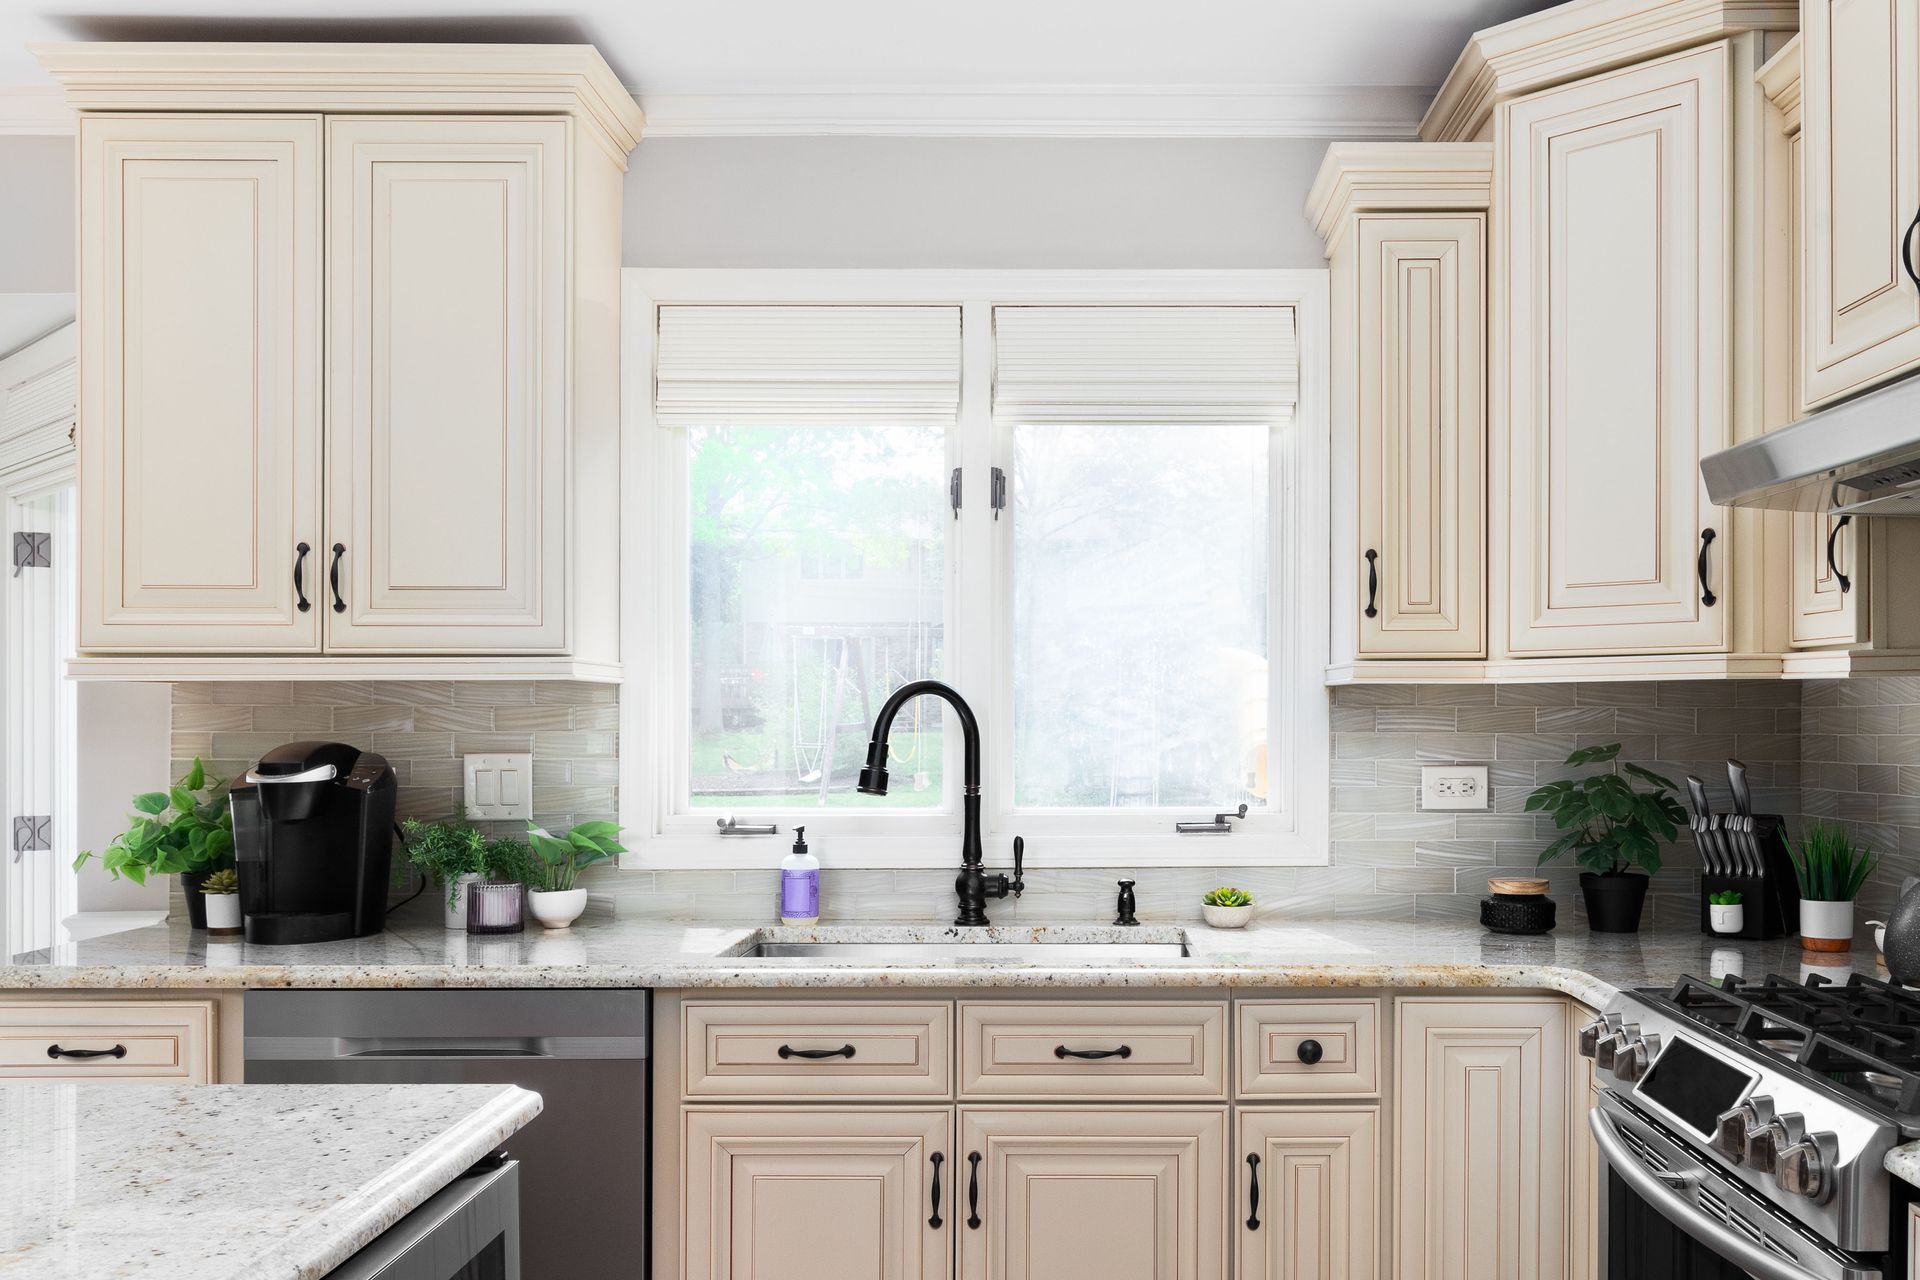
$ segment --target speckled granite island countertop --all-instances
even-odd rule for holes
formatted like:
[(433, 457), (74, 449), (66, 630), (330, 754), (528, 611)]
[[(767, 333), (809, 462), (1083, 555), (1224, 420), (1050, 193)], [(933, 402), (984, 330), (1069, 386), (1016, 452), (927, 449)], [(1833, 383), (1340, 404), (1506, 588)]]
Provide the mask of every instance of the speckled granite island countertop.
[[(1572, 927), (1537, 937), (1505, 937), (1471, 925), (1358, 919), (1260, 921), (1244, 931), (1216, 931), (1201, 925), (1148, 924), (1129, 930), (1102, 925), (960, 930), (936, 924), (833, 925), (810, 929), (674, 924), (600, 917), (566, 931), (478, 937), (442, 928), (436, 915), (394, 923), (385, 933), (363, 940), (306, 946), (266, 947), (211, 940), (177, 922), (113, 934), (24, 955), (0, 968), (0, 989), (367, 987), (898, 988), (1118, 987), (1141, 988), (1511, 988), (1558, 991), (1597, 1007), (1622, 988), (1671, 985), (1680, 975), (1800, 973), (1803, 957), (1793, 938), (1764, 944), (1728, 942), (1685, 930), (1607, 936)], [(978, 960), (915, 955), (914, 942), (1098, 942), (1186, 942), (1190, 956), (1052, 963), (1011, 959), (983, 945)], [(758, 958), (744, 954), (762, 941), (878, 942), (893, 947), (886, 958)], [(1850, 962), (1872, 973), (1875, 959), (1868, 949), (1819, 970), (1844, 980)]]
[(120, 1084), (22, 1084), (0, 1090), (0, 1276), (60, 1280), (136, 1277), (146, 1280), (310, 1280), (328, 1274), (540, 1114), (541, 1099), (529, 1091), (502, 1085), (270, 1085), (175, 1087)]

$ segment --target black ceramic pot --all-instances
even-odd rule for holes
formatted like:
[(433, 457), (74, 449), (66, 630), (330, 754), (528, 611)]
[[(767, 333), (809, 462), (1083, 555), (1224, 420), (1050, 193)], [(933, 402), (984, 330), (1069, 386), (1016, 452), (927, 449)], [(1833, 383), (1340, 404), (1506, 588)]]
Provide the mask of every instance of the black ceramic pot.
[(1632, 933), (1639, 929), (1649, 882), (1648, 877), (1631, 873), (1609, 874), (1581, 873), (1580, 883), (1586, 907), (1589, 929), (1595, 932)]
[(190, 873), (181, 873), (179, 878), (187, 909), (190, 927), (196, 930), (204, 930), (206, 926), (205, 901), (201, 886), (211, 873), (210, 870)]

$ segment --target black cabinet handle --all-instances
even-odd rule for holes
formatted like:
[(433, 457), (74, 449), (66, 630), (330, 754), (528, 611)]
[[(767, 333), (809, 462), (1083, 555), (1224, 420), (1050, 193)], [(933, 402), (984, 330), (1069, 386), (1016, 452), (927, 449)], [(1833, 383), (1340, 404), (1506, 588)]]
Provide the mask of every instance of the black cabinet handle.
[(1247, 1230), (1258, 1230), (1260, 1226), (1258, 1213), (1260, 1191), (1258, 1170), (1261, 1156), (1250, 1152), (1246, 1157), (1250, 1178), (1250, 1215), (1246, 1222)]
[(1296, 1048), (1296, 1057), (1303, 1065), (1312, 1066), (1317, 1064), (1323, 1059), (1323, 1047), (1316, 1039), (1307, 1039), (1300, 1042)]
[(1920, 273), (1916, 273), (1913, 263), (1911, 247), (1916, 230), (1920, 230), (1920, 211), (1917, 211), (1914, 219), (1909, 225), (1902, 239), (1901, 252), (1901, 261), (1904, 269), (1917, 288), (1920, 289)]
[(1848, 514), (1843, 516), (1831, 526), (1826, 549), (1826, 561), (1830, 573), (1838, 583), (1841, 594), (1850, 592), (1851, 581), (1850, 576), (1838, 570), (1835, 553), (1835, 546), (1837, 538), (1841, 531), (1851, 523), (1852, 516)]
[(849, 1059), (855, 1057), (855, 1048), (850, 1044), (844, 1045), (836, 1049), (795, 1049), (788, 1045), (782, 1044), (777, 1053), (781, 1059), (797, 1058), (811, 1060), (819, 1060), (839, 1057)]
[(1701, 543), (1697, 564), (1697, 571), (1702, 593), (1702, 604), (1706, 607), (1713, 607), (1719, 599), (1711, 589), (1709, 578), (1709, 549), (1717, 536), (1716, 531), (1710, 527), (1702, 530)]
[(940, 1211), (940, 1206), (942, 1195), (941, 1172), (945, 1158), (943, 1153), (935, 1152), (930, 1157), (932, 1165), (932, 1177), (931, 1198), (932, 1214), (928, 1221), (928, 1227), (937, 1230), (944, 1226)]
[(345, 612), (346, 606), (340, 589), (340, 571), (341, 561), (346, 549), (343, 543), (334, 543), (332, 550), (332, 558), (330, 570), (330, 583), (334, 599), (333, 610), (337, 613)]
[(293, 581), (296, 591), (298, 612), (310, 612), (311, 605), (306, 595), (304, 584), (304, 563), (311, 550), (310, 544), (303, 541), (296, 546), (296, 559), (293, 571)]
[(1368, 576), (1368, 589), (1367, 602), (1364, 613), (1367, 618), (1374, 618), (1379, 614), (1376, 605), (1378, 589), (1378, 552), (1369, 548), (1365, 553)]
[(981, 1225), (981, 1220), (978, 1214), (978, 1198), (979, 1190), (978, 1173), (981, 1157), (978, 1152), (970, 1152), (968, 1158), (970, 1168), (968, 1198), (969, 1208), (968, 1228), (977, 1230)]
[(108, 1049), (66, 1049), (57, 1044), (51, 1044), (47, 1050), (47, 1055), (50, 1059), (89, 1060), (103, 1058), (123, 1059), (128, 1051), (124, 1045), (118, 1044)]
[(1063, 1045), (1057, 1046), (1054, 1052), (1057, 1059), (1072, 1058), (1086, 1060), (1098, 1060), (1116, 1058), (1124, 1060), (1130, 1058), (1132, 1054), (1130, 1046), (1123, 1044), (1114, 1049), (1106, 1050), (1072, 1050)]

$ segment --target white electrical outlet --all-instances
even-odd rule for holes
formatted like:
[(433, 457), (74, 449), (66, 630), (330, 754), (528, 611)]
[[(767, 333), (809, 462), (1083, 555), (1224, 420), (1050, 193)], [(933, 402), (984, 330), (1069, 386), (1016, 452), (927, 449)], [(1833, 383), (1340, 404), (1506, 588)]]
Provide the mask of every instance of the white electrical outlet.
[(1422, 808), (1426, 810), (1485, 810), (1489, 807), (1488, 770), (1486, 765), (1431, 765), (1422, 768)]
[(464, 757), (465, 803), (466, 815), (470, 820), (485, 821), (531, 820), (532, 814), (532, 754), (473, 754)]

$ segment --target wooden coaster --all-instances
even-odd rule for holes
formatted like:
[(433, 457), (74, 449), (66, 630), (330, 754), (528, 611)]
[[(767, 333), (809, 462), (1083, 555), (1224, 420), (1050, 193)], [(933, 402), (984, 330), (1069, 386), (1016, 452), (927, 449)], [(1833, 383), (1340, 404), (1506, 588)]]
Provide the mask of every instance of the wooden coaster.
[(1488, 880), (1488, 890), (1493, 894), (1522, 896), (1547, 894), (1550, 882), (1545, 879), (1513, 877), (1493, 877)]

